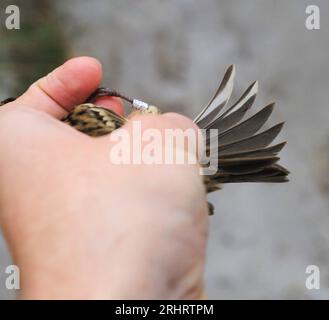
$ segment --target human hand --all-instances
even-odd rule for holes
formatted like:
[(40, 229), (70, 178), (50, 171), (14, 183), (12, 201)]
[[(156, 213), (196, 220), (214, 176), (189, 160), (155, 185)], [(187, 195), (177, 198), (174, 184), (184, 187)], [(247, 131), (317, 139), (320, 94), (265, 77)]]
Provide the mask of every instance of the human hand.
[[(160, 299), (202, 298), (203, 293), (203, 276), (208, 217), (204, 187), (196, 165), (116, 165), (110, 162), (109, 151), (114, 145), (107, 136), (92, 139), (59, 121), (76, 105), (83, 102), (100, 84), (102, 76), (101, 66), (95, 59), (83, 57), (70, 60), (34, 84), (17, 100), (0, 108), (0, 223), (15, 263), (21, 268), (21, 298), (68, 298), (87, 299), (91, 298), (140, 299), (147, 298)], [(169, 128), (196, 128), (192, 121), (177, 114), (165, 114), (158, 116), (143, 116), (136, 118), (141, 123), (142, 129), (155, 128), (162, 130)], [(96, 103), (123, 115), (123, 106), (118, 98), (101, 98)], [(131, 133), (132, 120), (123, 127)]]

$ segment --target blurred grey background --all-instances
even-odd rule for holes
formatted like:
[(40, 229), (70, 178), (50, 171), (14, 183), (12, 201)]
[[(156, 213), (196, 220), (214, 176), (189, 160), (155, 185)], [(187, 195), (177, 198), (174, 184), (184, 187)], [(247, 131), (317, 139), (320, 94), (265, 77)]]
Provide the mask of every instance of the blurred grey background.
[[(210, 97), (228, 65), (233, 63), (237, 66), (236, 87), (237, 95), (255, 79), (259, 80), (260, 86), (255, 110), (268, 102), (277, 101), (277, 106), (270, 122), (287, 121), (277, 141), (287, 140), (288, 144), (282, 153), (282, 163), (291, 170), (290, 183), (275, 185), (254, 184), (230, 185), (210, 196), (217, 209), (215, 216), (211, 217), (206, 274), (206, 287), (210, 298), (320, 299), (329, 298), (329, 110), (328, 102), (329, 76), (328, 54), (329, 50), (329, 4), (327, 0), (247, 0), (203, 0), (138, 0), (62, 0), (56, 1), (12, 1), (21, 8), (21, 31), (7, 31), (2, 23), (0, 30), (0, 96), (5, 97), (22, 92), (29, 84), (69, 57), (81, 55), (95, 56), (104, 64), (104, 85), (120, 89), (129, 94), (192, 117)], [(4, 269), (11, 261), (4, 242), (0, 240), (0, 298), (13, 298), (15, 293), (5, 289)], [(321, 17), (321, 29), (310, 31), (305, 28), (306, 7), (311, 4), (319, 5)], [(308, 265), (318, 265), (321, 273), (320, 290), (306, 290), (305, 285), (305, 270)], [(3, 18), (4, 8), (9, 1), (1, 0), (0, 9)]]

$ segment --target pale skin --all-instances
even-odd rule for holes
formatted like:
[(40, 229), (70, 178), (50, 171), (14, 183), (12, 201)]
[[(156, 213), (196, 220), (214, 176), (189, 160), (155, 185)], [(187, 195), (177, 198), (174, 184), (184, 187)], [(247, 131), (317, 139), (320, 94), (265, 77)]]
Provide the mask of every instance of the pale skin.
[[(107, 136), (92, 139), (59, 121), (76, 105), (83, 102), (101, 84), (102, 68), (98, 61), (87, 56), (70, 60), (34, 84), (18, 99), (0, 109), (0, 224), (15, 264), (21, 269), (21, 286), (20, 297), (26, 299), (148, 299), (196, 299), (204, 297), (203, 280), (208, 221), (205, 191), (197, 165), (113, 165), (108, 156), (112, 143)], [(192, 121), (177, 114), (139, 116), (143, 130), (147, 128), (196, 128)], [(96, 102), (123, 115), (123, 104), (118, 98), (103, 98)], [(129, 131), (131, 127), (130, 121), (125, 126)]]

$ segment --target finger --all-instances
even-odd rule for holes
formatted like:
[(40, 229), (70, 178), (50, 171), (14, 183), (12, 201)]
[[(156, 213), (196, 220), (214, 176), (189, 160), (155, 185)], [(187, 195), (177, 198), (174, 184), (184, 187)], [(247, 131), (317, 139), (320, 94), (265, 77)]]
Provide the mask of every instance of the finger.
[(102, 68), (100, 62), (93, 58), (89, 57), (77, 57), (69, 60), (54, 70), (46, 76), (40, 79), (36, 82), (20, 97), (15, 101), (16, 105), (23, 105), (41, 111), (45, 112), (57, 118), (61, 118), (67, 114), (75, 105), (82, 103), (87, 99), (89, 95), (99, 87), (102, 77)]
[(116, 97), (100, 97), (99, 99), (98, 97), (94, 103), (98, 106), (100, 106), (114, 111), (119, 114), (123, 116), (124, 114), (124, 107), (123, 103), (121, 99)]

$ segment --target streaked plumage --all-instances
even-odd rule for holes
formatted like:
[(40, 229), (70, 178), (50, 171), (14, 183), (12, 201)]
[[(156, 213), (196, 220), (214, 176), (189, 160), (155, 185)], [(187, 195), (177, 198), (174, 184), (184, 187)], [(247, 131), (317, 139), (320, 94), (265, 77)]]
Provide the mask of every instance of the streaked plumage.
[(122, 126), (127, 120), (113, 111), (105, 108), (100, 107), (90, 103), (87, 103), (76, 106), (73, 111), (66, 116), (62, 121), (66, 123), (80, 131), (90, 136), (100, 136), (111, 133), (116, 129)]

